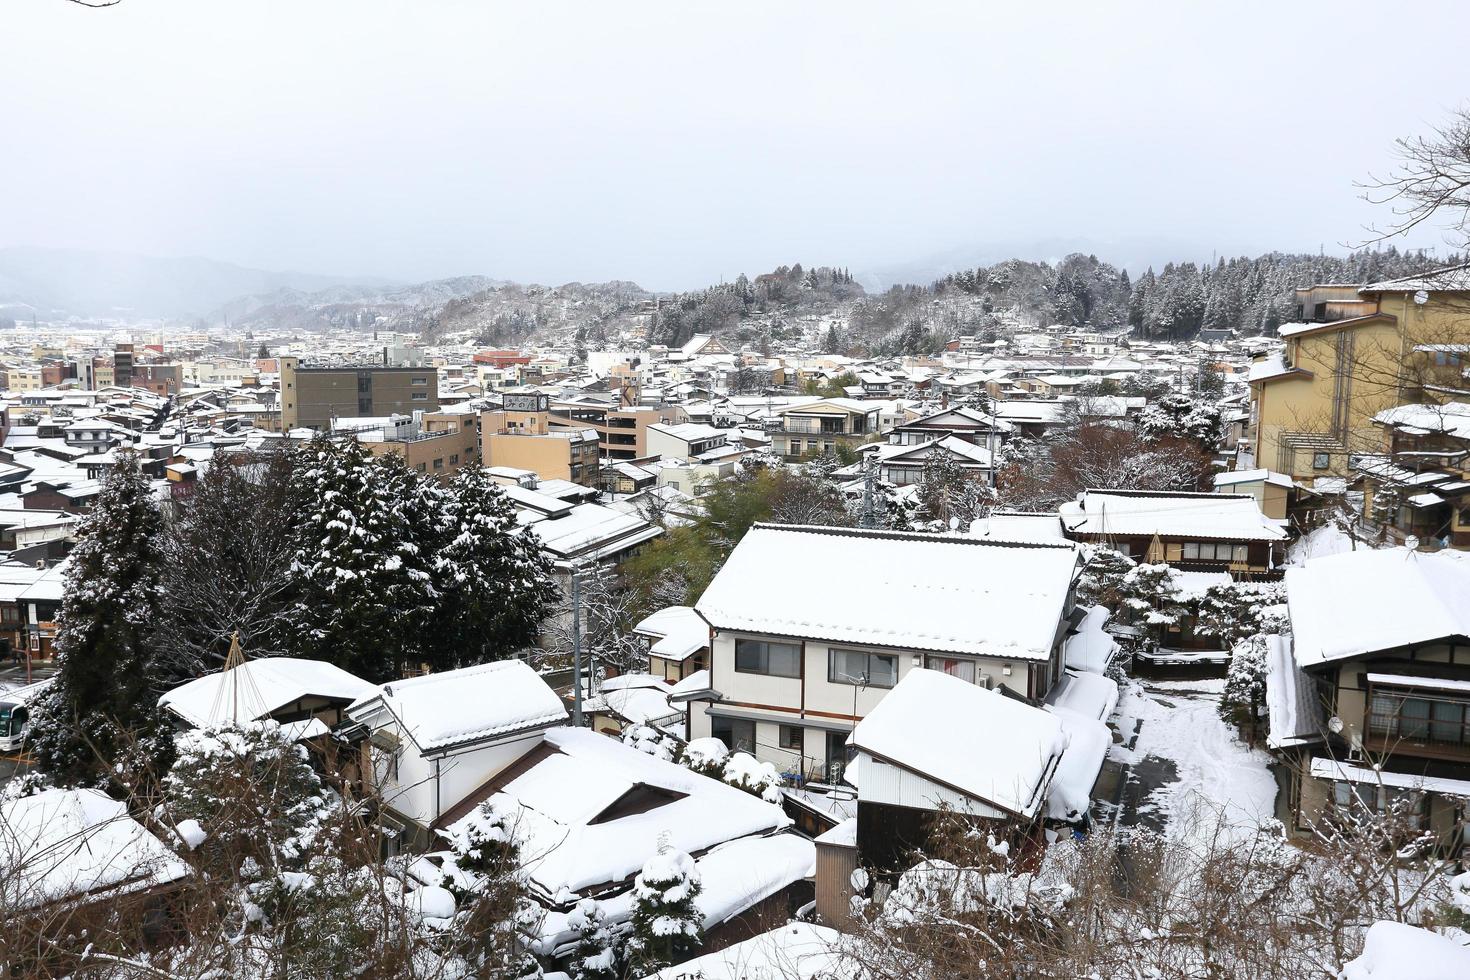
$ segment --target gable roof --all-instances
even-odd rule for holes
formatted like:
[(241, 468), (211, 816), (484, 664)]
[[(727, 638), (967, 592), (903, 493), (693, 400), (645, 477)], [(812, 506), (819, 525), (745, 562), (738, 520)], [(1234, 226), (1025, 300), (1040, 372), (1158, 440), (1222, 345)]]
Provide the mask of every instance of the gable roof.
[(1295, 661), (1302, 667), (1311, 666), (1453, 636), (1470, 636), (1470, 557), (1450, 550), (1426, 555), (1401, 549), (1351, 551), (1312, 559), (1286, 571), (1287, 600), (1292, 624)]
[(985, 541), (966, 537), (819, 527), (757, 524), (746, 534), (694, 607), (713, 628), (871, 645), (1043, 661), (1049, 656), (1065, 607), (1078, 559), (1076, 545)]
[(1287, 535), (1261, 513), (1258, 502), (1253, 496), (1233, 494), (1111, 490), (1088, 489), (1077, 499), (1063, 504), (1057, 509), (1069, 533), (1087, 535), (1165, 536), (1238, 541), (1279, 541)]
[(170, 690), (159, 698), (159, 705), (190, 724), (202, 728), (228, 723), (259, 720), (301, 699), (313, 696), (351, 702), (375, 694), (376, 686), (328, 662), (284, 657), (248, 660), (236, 667), (199, 677)]
[(567, 714), (561, 699), (531, 667), (523, 661), (507, 660), (385, 683), (372, 695), (359, 699), (346, 709), (353, 720), (364, 721), (380, 708), (393, 716), (403, 731), (426, 755), (516, 732), (562, 724)]
[(1002, 810), (1028, 818), (1040, 807), (1048, 783), (1067, 742), (1061, 721), (1050, 712), (939, 671), (915, 667), (865, 716), (850, 736), (850, 744), (871, 755)]

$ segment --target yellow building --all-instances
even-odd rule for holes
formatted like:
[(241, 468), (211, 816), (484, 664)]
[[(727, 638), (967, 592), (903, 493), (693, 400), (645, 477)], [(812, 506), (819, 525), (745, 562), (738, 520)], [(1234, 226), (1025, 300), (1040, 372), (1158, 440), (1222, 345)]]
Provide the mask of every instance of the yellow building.
[(1297, 291), (1301, 321), (1279, 327), (1286, 348), (1257, 360), (1250, 371), (1251, 409), (1249, 436), (1253, 464), (1305, 481), (1324, 476), (1346, 477), (1350, 472), (1350, 456), (1377, 451), (1383, 438), (1373, 416), (1398, 405), (1422, 401), (1442, 401), (1465, 383), (1458, 351), (1470, 351), (1470, 265), (1353, 288), (1328, 284)]
[(592, 428), (566, 429), (552, 428), (546, 411), (513, 411), (499, 410), (484, 413), (481, 419), (481, 460), (486, 467), (507, 467), (534, 471), (542, 480), (563, 479), (588, 487), (598, 487), (600, 476), (599, 439)]

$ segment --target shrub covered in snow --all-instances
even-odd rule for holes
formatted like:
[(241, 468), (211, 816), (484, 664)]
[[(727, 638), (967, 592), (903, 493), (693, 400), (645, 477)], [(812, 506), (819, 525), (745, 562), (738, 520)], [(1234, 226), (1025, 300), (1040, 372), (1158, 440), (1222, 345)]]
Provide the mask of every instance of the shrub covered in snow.
[(728, 747), (718, 739), (712, 736), (691, 740), (684, 748), (679, 761), (688, 768), (694, 771), (713, 778), (722, 779), (726, 761), (730, 754)]
[(601, 904), (594, 899), (582, 899), (567, 917), (567, 926), (578, 933), (578, 941), (569, 963), (569, 972), (573, 980), (616, 980), (620, 976), (617, 930), (609, 924)]
[(679, 755), (679, 741), (672, 736), (645, 725), (632, 725), (623, 731), (622, 742), (640, 751), (665, 761), (672, 761)]
[(649, 858), (636, 878), (632, 891), (633, 905), (627, 951), (633, 976), (641, 976), (686, 959), (696, 951), (703, 942), (702, 915), (694, 901), (701, 891), (700, 873), (689, 855), (661, 843), (658, 853)]
[(779, 804), (781, 800), (781, 775), (771, 763), (760, 761), (748, 753), (736, 752), (730, 754), (724, 763), (722, 777), (726, 783), (771, 803)]

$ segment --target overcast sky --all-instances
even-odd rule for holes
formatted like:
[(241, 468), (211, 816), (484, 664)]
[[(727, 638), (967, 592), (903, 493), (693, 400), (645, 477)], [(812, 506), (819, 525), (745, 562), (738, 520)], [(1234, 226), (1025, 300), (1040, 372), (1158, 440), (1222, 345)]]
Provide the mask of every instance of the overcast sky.
[(414, 279), (471, 273), (545, 282), (623, 278), (661, 289), (693, 286), (794, 261), (874, 269), (949, 251), (1044, 240), (1089, 240), (1127, 253), (1166, 238), (1189, 252), (1315, 249), (1358, 239), (1371, 215), (1352, 182), (1390, 164), (1393, 138), (1427, 131), (1470, 95), (1470, 9), (1462, 2), (1414, 5), (1413, 21), (1397, 27), (1383, 3), (1078, 4), (998, 3), (491, 3), (480, 0), (131, 0), (97, 11), (59, 0), (5, 0), (0, 10), (5, 53), (0, 99), (0, 244), (116, 249), (155, 255), (200, 255), (268, 268)]

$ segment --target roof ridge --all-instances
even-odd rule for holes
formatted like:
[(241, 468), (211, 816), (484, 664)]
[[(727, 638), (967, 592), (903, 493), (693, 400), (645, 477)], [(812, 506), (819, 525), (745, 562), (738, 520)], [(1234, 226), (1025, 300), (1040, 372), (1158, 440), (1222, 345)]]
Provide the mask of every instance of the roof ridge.
[(760, 529), (821, 534), (839, 537), (851, 537), (886, 540), (917, 541), (982, 546), (1017, 548), (1042, 548), (1062, 550), (1076, 550), (1076, 545), (1071, 542), (1035, 542), (1009, 541), (925, 532), (908, 532), (879, 529), (852, 528), (821, 525), (802, 525), (756, 522), (751, 529)]

